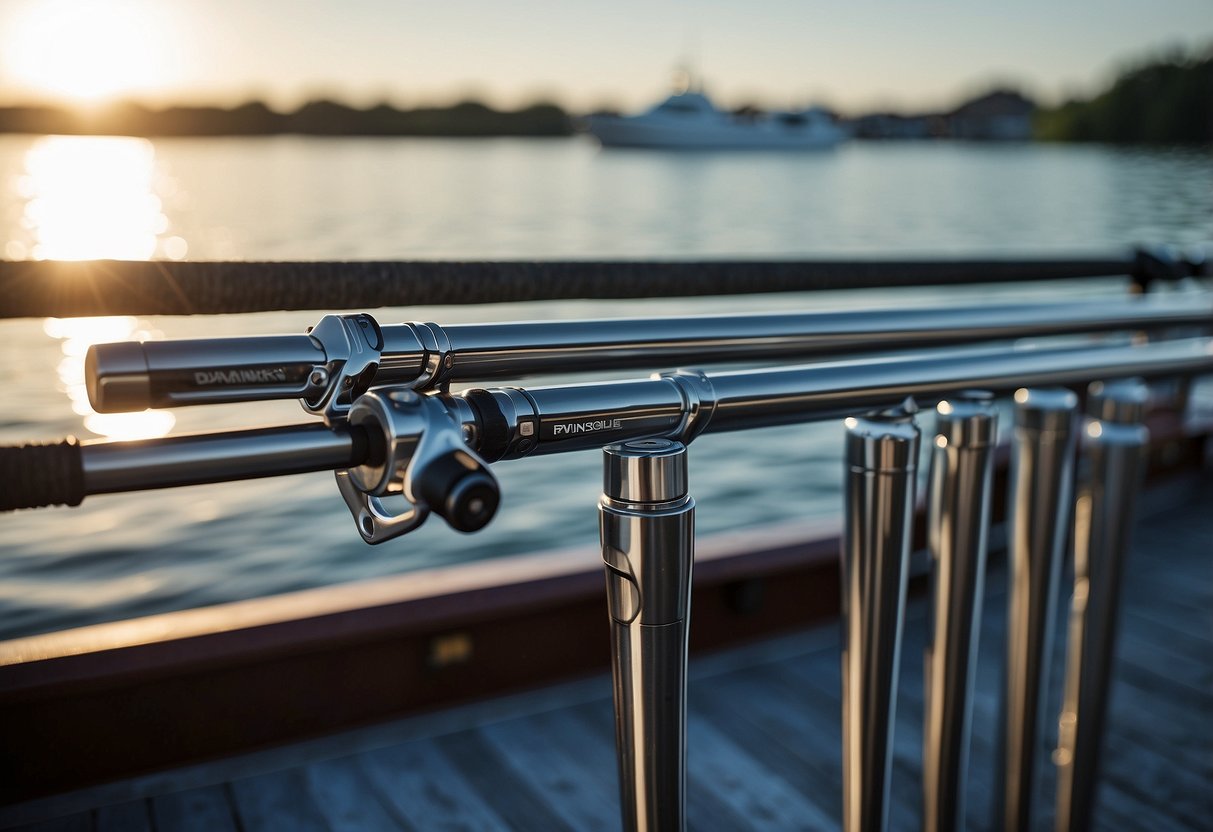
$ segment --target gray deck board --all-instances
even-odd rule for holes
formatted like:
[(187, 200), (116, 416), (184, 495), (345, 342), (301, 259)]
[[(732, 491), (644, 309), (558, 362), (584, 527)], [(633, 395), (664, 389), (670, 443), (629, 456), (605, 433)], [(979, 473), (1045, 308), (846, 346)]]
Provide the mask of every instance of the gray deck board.
[[(402, 741), (358, 746), (254, 777), (92, 810), (29, 830), (269, 830), (599, 830), (618, 829), (618, 792), (609, 679), (600, 678), (568, 686), (563, 699), (548, 691), (477, 706), (460, 722), (457, 710), (427, 718), (433, 729), (412, 731)], [(1098, 830), (1213, 830), (1213, 511), (1213, 483), (1207, 483), (1188, 506), (1175, 507), (1140, 524), (1128, 567), (1096, 815)], [(840, 704), (837, 623), (692, 661), (690, 677), (688, 816), (694, 830), (838, 829), (841, 804)], [(1005, 568), (992, 563), (984, 602), (967, 804), (970, 830), (990, 830), (1007, 605)], [(923, 650), (926, 634), (925, 604), (912, 600), (906, 616), (894, 751), (892, 828), (909, 831), (919, 827)], [(1050, 829), (1056, 779), (1048, 757), (1057, 733), (1052, 720), (1038, 750), (1037, 827)], [(1057, 615), (1057, 646), (1050, 665), (1049, 714), (1060, 708), (1068, 593), (1063, 592)]]
[(147, 800), (137, 800), (99, 808), (94, 814), (94, 829), (98, 832), (152, 832), (151, 806)]
[(304, 771), (300, 769), (290, 769), (232, 781), (231, 792), (236, 816), (243, 832), (268, 832), (279, 829), (290, 829), (299, 832), (329, 832), (329, 826), (312, 798)]
[[(588, 765), (580, 749), (556, 741), (563, 733), (579, 731), (580, 723), (564, 711), (546, 715), (542, 722), (538, 715), (485, 727), (483, 734), (507, 763), (513, 772), (541, 794), (559, 795), (561, 799), (548, 802), (552, 810), (574, 830), (612, 830), (618, 827), (618, 805), (601, 786), (600, 779), (611, 776), (614, 759), (599, 743), (593, 743), (599, 754)], [(583, 738), (589, 734), (582, 729)]]
[(91, 813), (86, 812), (15, 827), (13, 832), (89, 832), (95, 828)]
[(384, 802), (413, 829), (456, 831), (500, 828), (503, 824), (501, 820), (437, 748), (428, 743), (413, 743), (406, 747), (394, 746), (375, 750), (358, 755), (357, 763), (366, 772), (372, 787)]
[[(571, 830), (575, 828), (565, 821), (561, 814), (568, 814), (553, 806), (564, 801), (564, 794), (558, 791), (545, 793), (540, 790), (537, 783), (519, 774), (504, 755), (487, 740), (480, 728), (437, 739), (439, 746), (451, 759), (462, 774), (489, 803), (509, 829)], [(550, 764), (553, 768), (561, 766), (564, 761), (553, 759)]]
[(223, 786), (209, 786), (158, 796), (152, 800), (154, 827), (159, 830), (180, 830), (184, 832), (237, 832), (238, 828), (234, 816), (234, 808), (231, 804), (228, 789)]
[(340, 758), (311, 764), (306, 767), (306, 788), (328, 827), (335, 832), (370, 832), (409, 829), (402, 820), (392, 814), (371, 786), (365, 773), (346, 759)]

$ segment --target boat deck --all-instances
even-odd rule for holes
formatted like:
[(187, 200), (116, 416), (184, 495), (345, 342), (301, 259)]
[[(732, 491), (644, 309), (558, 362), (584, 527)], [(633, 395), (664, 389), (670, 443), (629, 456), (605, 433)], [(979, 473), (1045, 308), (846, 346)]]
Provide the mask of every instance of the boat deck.
[[(93, 807), (26, 828), (44, 830), (301, 830), (616, 830), (619, 824), (609, 677), (597, 677), (241, 758), (114, 784), (63, 798), (62, 808)], [(1139, 525), (1128, 570), (1095, 827), (1110, 830), (1213, 829), (1213, 510), (1213, 482), (1207, 481), (1183, 504), (1152, 515)], [(840, 815), (839, 649), (837, 625), (829, 625), (692, 660), (690, 693), (688, 813), (692, 830), (835, 829)], [(990, 829), (995, 727), (1006, 605), (1005, 569), (996, 564), (988, 578), (970, 771), (969, 829)], [(925, 604), (920, 597), (909, 604), (904, 643), (893, 781), (892, 827), (918, 829)], [(1042, 744), (1036, 828), (1052, 828), (1053, 776)], [(1062, 648), (1054, 655), (1052, 713), (1060, 699)]]

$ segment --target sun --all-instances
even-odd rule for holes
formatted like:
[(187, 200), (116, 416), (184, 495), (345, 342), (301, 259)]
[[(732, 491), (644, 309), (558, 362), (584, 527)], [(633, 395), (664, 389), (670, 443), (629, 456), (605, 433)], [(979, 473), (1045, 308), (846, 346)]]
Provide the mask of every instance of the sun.
[(153, 6), (133, 0), (32, 0), (13, 21), (5, 35), (0, 57), (6, 74), (33, 92), (83, 102), (94, 102), (163, 86), (169, 69), (169, 52), (160, 18)]

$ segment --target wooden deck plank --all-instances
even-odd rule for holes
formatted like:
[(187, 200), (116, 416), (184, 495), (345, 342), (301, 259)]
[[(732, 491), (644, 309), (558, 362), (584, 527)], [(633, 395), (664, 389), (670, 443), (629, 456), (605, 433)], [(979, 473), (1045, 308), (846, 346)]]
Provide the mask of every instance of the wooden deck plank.
[(619, 803), (614, 798), (614, 766), (604, 753), (598, 763), (608, 763), (607, 768), (592, 770), (581, 767), (574, 752), (558, 745), (551, 738), (564, 729), (564, 723), (575, 722), (563, 712), (543, 727), (536, 718), (511, 719), (484, 728), (483, 734), (517, 776), (547, 798), (548, 806), (567, 824), (575, 830), (615, 830), (619, 825)]
[(148, 800), (138, 800), (99, 808), (94, 815), (94, 827), (97, 832), (152, 832), (151, 806)]
[(397, 814), (418, 830), (444, 830), (452, 832), (505, 829), (504, 823), (443, 754), (430, 741), (417, 741), (362, 753), (356, 758), (380, 798), (393, 806)]
[(154, 798), (152, 802), (154, 827), (162, 832), (239, 832), (227, 789), (217, 785), (163, 795)]
[[(790, 719), (790, 715), (803, 710), (804, 703), (800, 699), (780, 695), (773, 685), (762, 686), (747, 678), (735, 678), (736, 674), (699, 687), (696, 697), (699, 713), (742, 748), (762, 747), (764, 760), (799, 790), (829, 818), (841, 817), (841, 770), (833, 761), (833, 755), (822, 753), (827, 748), (832, 749), (841, 741), (837, 724), (805, 720), (803, 712)], [(757, 696), (764, 696), (767, 706), (761, 709), (737, 708), (736, 702), (757, 701)], [(831, 725), (835, 730), (824, 730)]]
[(688, 739), (688, 756), (697, 761), (695, 766), (688, 765), (688, 778), (712, 790), (738, 814), (749, 821), (749, 828), (756, 830), (818, 830), (832, 827), (836, 821), (806, 798), (773, 767), (768, 767), (732, 742), (706, 720), (699, 719)]
[(1190, 828), (1196, 828), (1213, 818), (1209, 812), (1209, 790), (1212, 784), (1197, 771), (1175, 765), (1175, 759), (1160, 750), (1128, 742), (1121, 731), (1108, 730), (1102, 751), (1108, 759), (1132, 759), (1134, 763), (1132, 772), (1117, 766), (1106, 766), (1101, 779), (1108, 785), (1100, 789), (1102, 799), (1113, 801), (1116, 795), (1123, 795), (1140, 804), (1164, 803), (1174, 818)]
[(11, 828), (13, 832), (90, 832), (94, 829), (92, 812), (84, 812)]
[(305, 767), (306, 787), (328, 828), (335, 832), (412, 832), (407, 822), (391, 813), (374, 792), (362, 771), (352, 761), (351, 757), (320, 761)]
[(302, 769), (291, 769), (232, 781), (231, 786), (233, 803), (242, 832), (270, 832), (281, 829), (290, 829), (299, 832), (328, 832), (329, 826), (314, 801)]
[[(617, 830), (619, 826), (619, 782), (616, 775), (615, 743), (598, 742), (583, 720), (569, 709), (555, 712), (541, 713), (515, 724), (534, 734), (542, 736), (549, 751), (565, 761), (559, 776), (565, 783), (556, 783), (566, 801), (577, 805), (576, 813), (584, 819), (573, 826), (579, 830)], [(601, 714), (606, 711), (614, 720), (614, 708), (607, 695), (586, 705)], [(531, 759), (531, 764), (540, 769), (550, 767), (538, 756)]]
[(1141, 606), (1125, 607), (1122, 613), (1121, 621), (1126, 631), (1133, 632), (1144, 626), (1157, 633), (1162, 634), (1167, 638), (1180, 640), (1187, 646), (1200, 645), (1206, 642), (1213, 623), (1210, 619), (1210, 611), (1206, 609), (1194, 614), (1187, 614), (1174, 608), (1165, 613), (1155, 610), (1153, 606)]
[[(532, 696), (539, 706), (513, 711), (487, 703), (482, 716), (453, 720), (436, 714), (433, 729), (402, 736), (389, 747), (366, 750), (256, 778), (153, 798), (154, 828), (161, 832), (196, 829), (257, 829), (544, 830), (618, 829), (618, 797), (609, 677), (597, 677), (561, 700), (541, 691)], [(1179, 508), (1145, 522), (1127, 565), (1120, 639), (1115, 660), (1094, 828), (1119, 832), (1210, 829), (1213, 807), (1213, 552), (1213, 514)], [(841, 803), (839, 654), (836, 623), (786, 639), (693, 660), (689, 698), (688, 819), (692, 830), (838, 829)], [(981, 628), (967, 802), (970, 831), (991, 829), (1007, 604), (1005, 565), (995, 561), (988, 577)], [(919, 827), (922, 726), (922, 651), (926, 636), (925, 600), (916, 598), (907, 606), (895, 735), (892, 828)], [(149, 829), (145, 803), (136, 802), (72, 816), (37, 830), (123, 828), (110, 820), (129, 816), (132, 829)], [(1057, 731), (1051, 718), (1040, 746), (1036, 826), (1050, 828), (1057, 781), (1048, 756)], [(1067, 593), (1061, 593), (1046, 714), (1059, 709), (1065, 654)]]
[[(439, 738), (436, 743), (455, 767), (482, 796), (509, 829), (573, 830), (548, 804), (547, 797), (515, 772), (509, 764), (485, 737), (479, 728)], [(559, 765), (561, 761), (553, 760), (550, 765)]]

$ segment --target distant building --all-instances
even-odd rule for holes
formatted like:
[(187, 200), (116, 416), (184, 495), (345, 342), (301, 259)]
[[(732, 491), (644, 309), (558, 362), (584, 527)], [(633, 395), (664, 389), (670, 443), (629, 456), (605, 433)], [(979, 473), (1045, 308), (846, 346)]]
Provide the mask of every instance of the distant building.
[(1035, 103), (1018, 92), (1007, 90), (997, 90), (965, 103), (944, 117), (948, 124), (948, 133), (952, 138), (970, 140), (1013, 141), (1026, 141), (1032, 139), (1032, 120), (1036, 107)]
[(853, 119), (849, 124), (854, 136), (861, 139), (882, 139), (903, 140), (932, 138), (931, 116), (920, 115), (910, 116), (893, 113), (875, 113)]
[(903, 114), (887, 112), (870, 113), (851, 119), (848, 124), (853, 136), (859, 139), (900, 140), (915, 140), (936, 138), (993, 141), (1026, 141), (1033, 137), (1032, 123), (1036, 107), (1034, 102), (1017, 92), (1009, 90), (996, 90), (964, 103), (951, 112), (941, 113)]

